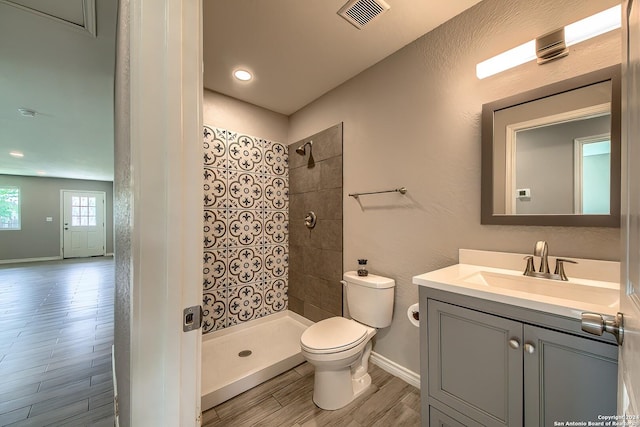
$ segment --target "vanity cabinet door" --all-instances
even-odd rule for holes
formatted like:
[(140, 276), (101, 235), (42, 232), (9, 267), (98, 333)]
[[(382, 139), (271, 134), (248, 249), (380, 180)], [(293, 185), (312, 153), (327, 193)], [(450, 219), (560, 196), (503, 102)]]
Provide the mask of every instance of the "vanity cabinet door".
[(429, 396), (486, 426), (517, 426), (522, 424), (523, 410), (523, 362), (522, 343), (523, 327), (522, 323), (429, 299), (428, 304), (428, 354)]
[(553, 426), (555, 422), (578, 421), (603, 421), (598, 419), (598, 415), (615, 415), (617, 395), (617, 346), (529, 325), (524, 325), (525, 344), (524, 346), (525, 426)]

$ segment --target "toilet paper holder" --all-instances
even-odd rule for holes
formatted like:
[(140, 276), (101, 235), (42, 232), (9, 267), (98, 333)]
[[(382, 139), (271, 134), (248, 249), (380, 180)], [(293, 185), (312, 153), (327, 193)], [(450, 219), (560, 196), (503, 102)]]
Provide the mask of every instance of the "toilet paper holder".
[(409, 320), (414, 326), (419, 327), (420, 323), (419, 322), (420, 315), (419, 310), (419, 304), (417, 303), (410, 306), (407, 311), (407, 316)]

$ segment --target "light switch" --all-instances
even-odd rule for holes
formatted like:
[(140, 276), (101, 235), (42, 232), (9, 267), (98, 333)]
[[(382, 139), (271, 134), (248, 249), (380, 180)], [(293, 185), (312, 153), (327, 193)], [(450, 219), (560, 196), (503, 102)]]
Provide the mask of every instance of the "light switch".
[(46, 222), (51, 222), (53, 221), (53, 217), (46, 217)]

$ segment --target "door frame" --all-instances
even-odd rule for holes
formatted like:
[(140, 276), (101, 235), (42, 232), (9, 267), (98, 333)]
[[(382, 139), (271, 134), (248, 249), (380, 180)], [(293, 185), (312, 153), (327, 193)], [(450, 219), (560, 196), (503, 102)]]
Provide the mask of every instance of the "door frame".
[(618, 381), (618, 415), (640, 415), (640, 336), (640, 226), (637, 221), (640, 214), (640, 186), (638, 182), (639, 173), (637, 164), (640, 159), (640, 138), (637, 133), (640, 126), (638, 115), (638, 105), (640, 81), (640, 43), (629, 44), (636, 39), (640, 30), (640, 7), (637, 0), (624, 0), (622, 4), (622, 89), (621, 163), (622, 167), (621, 194), (621, 239), (622, 245), (620, 295), (620, 310), (624, 315), (625, 341), (619, 348)]
[[(119, 43), (124, 46), (121, 68), (115, 70), (122, 78), (120, 111), (115, 114), (122, 119), (116, 132), (125, 134), (124, 161), (115, 165), (116, 175), (126, 176), (126, 194), (118, 194), (115, 211), (125, 212), (126, 222), (119, 223), (123, 251), (119, 254), (116, 246), (116, 271), (120, 261), (128, 271), (124, 277), (115, 275), (123, 294), (116, 294), (116, 304), (127, 304), (127, 318), (121, 318), (121, 329), (116, 328), (116, 371), (125, 375), (118, 379), (118, 399), (125, 399), (126, 413), (119, 414), (123, 425), (142, 426), (199, 426), (201, 422), (201, 329), (183, 333), (183, 308), (202, 304), (202, 128), (203, 77), (202, 60), (202, 0), (120, 0)], [(120, 353), (117, 347), (121, 339), (128, 343)]]
[(103, 233), (103, 251), (102, 256), (106, 256), (107, 237), (106, 228), (106, 224), (107, 220), (106, 215), (106, 192), (102, 191), (84, 190), (75, 190), (61, 189), (60, 192), (60, 255), (61, 259), (64, 259), (64, 192), (69, 192), (101, 194), (103, 197), (103, 225), (102, 229)]

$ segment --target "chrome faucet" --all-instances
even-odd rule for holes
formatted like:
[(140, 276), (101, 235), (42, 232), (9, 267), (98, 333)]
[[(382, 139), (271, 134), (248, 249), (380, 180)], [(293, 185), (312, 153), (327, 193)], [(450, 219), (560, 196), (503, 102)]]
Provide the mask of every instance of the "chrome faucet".
[(544, 273), (549, 273), (548, 258), (548, 245), (546, 241), (538, 241), (535, 246), (534, 251), (534, 256), (537, 256), (541, 258), (539, 272)]
[[(551, 279), (556, 280), (569, 281), (564, 270), (564, 263), (568, 262), (569, 263), (577, 264), (577, 262), (569, 259), (561, 258), (556, 258), (556, 265), (554, 273), (550, 273), (548, 259), (548, 245), (546, 241), (538, 241), (535, 246), (533, 255), (525, 256), (524, 258), (527, 262), (524, 273), (523, 274), (527, 276)], [(538, 272), (535, 271), (534, 256), (541, 257), (540, 266)]]

